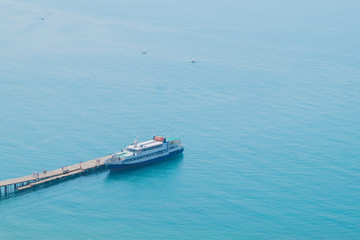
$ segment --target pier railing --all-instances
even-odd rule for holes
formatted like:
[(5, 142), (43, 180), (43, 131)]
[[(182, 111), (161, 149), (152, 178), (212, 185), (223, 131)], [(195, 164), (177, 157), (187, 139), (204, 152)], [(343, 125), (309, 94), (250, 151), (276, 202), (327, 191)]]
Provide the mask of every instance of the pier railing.
[(109, 155), (107, 156), (87, 161), (81, 162), (80, 163), (50, 171), (44, 171), (44, 172), (26, 176), (0, 181), (0, 197), (13, 193), (45, 184), (54, 182), (76, 176), (84, 173), (93, 172), (104, 169), (105, 167), (104, 161), (108, 159), (113, 155)]

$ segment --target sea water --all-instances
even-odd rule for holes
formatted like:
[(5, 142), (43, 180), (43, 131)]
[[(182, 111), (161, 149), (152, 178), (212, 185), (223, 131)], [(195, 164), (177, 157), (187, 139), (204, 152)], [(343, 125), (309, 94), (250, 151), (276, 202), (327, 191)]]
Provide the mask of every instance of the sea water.
[(139, 135), (141, 140), (149, 140), (154, 134), (171, 137), (180, 137), (185, 147), (184, 154), (158, 164), (123, 172), (105, 172), (84, 176), (55, 185), (0, 200), (0, 239), (360, 239), (360, 233), (360, 122), (360, 39), (359, 1), (251, 1), (175, 1), (171, 0), (97, 1), (4, 1), (0, 5), (0, 180), (31, 174), (35, 171), (50, 170), (107, 155), (124, 148)]

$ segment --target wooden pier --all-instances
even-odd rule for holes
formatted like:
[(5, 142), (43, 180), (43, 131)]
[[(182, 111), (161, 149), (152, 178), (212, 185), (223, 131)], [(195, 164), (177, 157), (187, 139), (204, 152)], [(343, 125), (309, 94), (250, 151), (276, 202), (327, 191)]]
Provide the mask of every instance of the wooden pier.
[(104, 162), (112, 156), (111, 155), (83, 162), (69, 166), (50, 171), (46, 171), (41, 173), (16, 178), (0, 181), (0, 197), (23, 190), (32, 188), (37, 186), (62, 180), (82, 174), (90, 172), (93, 172), (104, 169), (106, 167)]

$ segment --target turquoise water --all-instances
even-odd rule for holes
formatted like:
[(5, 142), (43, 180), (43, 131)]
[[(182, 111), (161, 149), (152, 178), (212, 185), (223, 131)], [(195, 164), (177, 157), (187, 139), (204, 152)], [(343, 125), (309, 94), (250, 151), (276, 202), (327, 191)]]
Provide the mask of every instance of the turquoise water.
[[(44, 168), (49, 170), (110, 154), (133, 141), (137, 134), (144, 141), (156, 134), (181, 138), (186, 150), (183, 155), (158, 164), (125, 172), (113, 173), (106, 172), (82, 177), (43, 189), (0, 200), (0, 239), (286, 239), (360, 239), (360, 136), (360, 38), (358, 9), (360, 5), (356, 0), (343, 3), (335, 1), (259, 1), (252, 3), (237, 1), (143, 1), (38, 1), (1, 1), (0, 18), (0, 180), (31, 174)], [(148, 50), (146, 55), (140, 54), (143, 49)], [(196, 64), (189, 63), (192, 58), (197, 60)]]

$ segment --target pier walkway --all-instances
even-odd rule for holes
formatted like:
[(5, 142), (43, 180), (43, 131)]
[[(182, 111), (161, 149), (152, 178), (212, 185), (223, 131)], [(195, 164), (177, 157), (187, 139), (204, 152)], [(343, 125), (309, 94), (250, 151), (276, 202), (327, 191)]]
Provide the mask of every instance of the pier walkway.
[(61, 180), (74, 176), (92, 171), (103, 170), (105, 167), (104, 161), (112, 156), (110, 155), (107, 156), (83, 162), (51, 171), (46, 171), (42, 173), (25, 176), (6, 180), (0, 181), (0, 196), (19, 191), (32, 188), (36, 186)]

